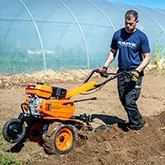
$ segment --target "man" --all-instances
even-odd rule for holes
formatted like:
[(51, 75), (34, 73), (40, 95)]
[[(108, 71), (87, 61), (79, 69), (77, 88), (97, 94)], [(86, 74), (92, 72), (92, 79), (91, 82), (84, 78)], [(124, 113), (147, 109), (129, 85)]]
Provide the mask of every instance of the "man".
[(117, 80), (118, 84), (118, 91), (120, 100), (126, 111), (128, 116), (129, 122), (124, 125), (130, 128), (128, 129), (136, 130), (140, 130), (145, 125), (145, 121), (142, 118), (142, 116), (139, 111), (136, 102), (138, 99), (140, 94), (143, 75), (144, 75), (144, 71), (145, 67), (149, 64), (150, 60), (150, 50), (149, 43), (147, 37), (143, 32), (136, 28), (137, 23), (139, 22), (138, 18), (138, 14), (135, 10), (130, 10), (126, 12), (125, 17), (125, 28), (123, 28), (115, 32), (111, 43), (111, 50), (110, 50), (106, 60), (104, 66), (101, 70), (102, 73), (106, 73), (107, 69), (111, 63), (114, 59), (118, 51), (118, 65), (119, 69), (118, 72), (127, 71), (131, 72), (133, 76), (132, 80), (128, 82), (127, 80), (126, 82), (127, 73), (122, 74), (122, 76), (119, 76)]

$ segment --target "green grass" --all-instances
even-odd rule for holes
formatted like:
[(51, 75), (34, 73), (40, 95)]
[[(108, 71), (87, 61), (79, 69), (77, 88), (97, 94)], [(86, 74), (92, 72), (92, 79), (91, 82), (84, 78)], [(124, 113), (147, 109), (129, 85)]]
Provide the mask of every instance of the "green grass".
[(0, 151), (1, 149), (0, 154), (0, 165), (22, 165), (21, 161), (16, 158), (12, 153), (3, 151), (2, 149), (5, 145), (2, 135), (2, 133), (0, 133)]
[(3, 165), (21, 165), (22, 164), (21, 161), (16, 158), (10, 153), (3, 153), (1, 154), (0, 155), (0, 164)]
[(155, 48), (153, 54), (153, 59), (151, 65), (151, 71), (161, 71), (161, 72), (165, 70), (165, 50), (163, 46), (163, 44), (162, 46), (159, 38), (158, 35), (155, 42)]

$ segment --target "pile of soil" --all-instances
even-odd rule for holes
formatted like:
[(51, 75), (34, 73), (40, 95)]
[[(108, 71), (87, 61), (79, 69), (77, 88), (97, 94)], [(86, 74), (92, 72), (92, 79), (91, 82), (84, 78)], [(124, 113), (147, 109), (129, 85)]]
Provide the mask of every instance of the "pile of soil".
[[(94, 122), (90, 124), (94, 127), (98, 127), (103, 124), (108, 126), (106, 130), (98, 130), (95, 132), (84, 132), (84, 138), (79, 138), (75, 147), (69, 154), (60, 156), (61, 155), (48, 155), (44, 152), (43, 148), (37, 144), (28, 141), (19, 146), (8, 145), (5, 141), (0, 145), (1, 153), (7, 152), (7, 150), (10, 150), (14, 156), (21, 160), (26, 164), (41, 164), (50, 165), (54, 164), (69, 165), (82, 165), (86, 164), (97, 165), (136, 164), (141, 165), (145, 164), (164, 165), (165, 159), (165, 82), (165, 74), (156, 74), (147, 72), (144, 78), (142, 91), (140, 99), (138, 101), (139, 110), (146, 120), (147, 124), (142, 130), (136, 131), (125, 131), (118, 127), (117, 122), (121, 120), (127, 120), (127, 116), (119, 100), (116, 85), (116, 80), (111, 81), (98, 91), (89, 95), (80, 95), (72, 99), (74, 100), (84, 98), (97, 97), (97, 100), (93, 101), (82, 102), (76, 103), (76, 110), (75, 114), (89, 114), (95, 116)], [(48, 73), (37, 73), (30, 75), (15, 75), (11, 76), (7, 75), (0, 76), (0, 99), (1, 97), (0, 106), (0, 129), (2, 130), (3, 125), (8, 119), (19, 116), (20, 110), (20, 105), (26, 96), (24, 92), (25, 88), (24, 88), (28, 83), (32, 83), (38, 81), (53, 85), (54, 86), (59, 86), (69, 90), (81, 85), (86, 76), (88, 75), (89, 71), (83, 71), (75, 71), (58, 73), (52, 71)], [(96, 76), (94, 80), (99, 82), (103, 80)]]

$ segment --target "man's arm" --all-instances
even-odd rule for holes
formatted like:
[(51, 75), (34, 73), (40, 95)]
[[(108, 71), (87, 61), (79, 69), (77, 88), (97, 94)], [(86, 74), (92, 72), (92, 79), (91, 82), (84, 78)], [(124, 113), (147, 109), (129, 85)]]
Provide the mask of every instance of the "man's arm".
[(111, 49), (108, 54), (107, 58), (104, 65), (105, 68), (108, 68), (109, 66), (115, 58), (117, 51), (118, 50), (112, 49)]
[(147, 65), (148, 65), (150, 61), (151, 55), (150, 53), (144, 53), (144, 58), (140, 65), (135, 69), (138, 70), (140, 72), (144, 70)]

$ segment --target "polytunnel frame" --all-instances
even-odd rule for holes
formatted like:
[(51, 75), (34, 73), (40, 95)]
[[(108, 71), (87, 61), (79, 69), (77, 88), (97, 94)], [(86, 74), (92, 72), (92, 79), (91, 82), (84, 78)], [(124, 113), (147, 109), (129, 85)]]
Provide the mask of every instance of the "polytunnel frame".
[(89, 2), (94, 6), (104, 15), (111, 25), (114, 31), (116, 31), (116, 29), (112, 22), (106, 13), (99, 7), (97, 7), (99, 6), (94, 3), (90, 1), (92, 0), (86, 0)]
[[(46, 62), (44, 48), (42, 38), (39, 30), (37, 26), (36, 22), (33, 17), (33, 16), (28, 8), (25, 3), (21, 0), (19, 0), (19, 1), (25, 9), (28, 14), (30, 17), (36, 30), (40, 43), (42, 51), (44, 65), (44, 69), (45, 71), (47, 70), (46, 66)], [(88, 47), (86, 42), (86, 38), (85, 38), (83, 30), (80, 23), (79, 22), (75, 15), (69, 7), (61, 0), (56, 0), (58, 1), (65, 6), (67, 10), (68, 10), (75, 20), (77, 24), (83, 38), (84, 43), (85, 45), (87, 56), (87, 64), (88, 68), (90, 67), (89, 54)], [(104, 15), (111, 25), (114, 30), (115, 32), (116, 30), (116, 29), (111, 20), (108, 16), (100, 7), (90, 0), (86, 0), (94, 6)], [(165, 32), (164, 29), (161, 25), (155, 18), (151, 16), (146, 12), (141, 9), (138, 8), (134, 6), (133, 7), (139, 10), (148, 16), (152, 19), (154, 20), (154, 21), (159, 27), (163, 32), (165, 36)], [(115, 6), (121, 10), (123, 11), (127, 11), (126, 10), (119, 6), (109, 1), (106, 1), (109, 3)], [(139, 24), (138, 25), (142, 28)], [(163, 14), (160, 12), (159, 12), (159, 13)]]
[(19, 1), (25, 9), (29, 15), (33, 23), (37, 33), (40, 43), (42, 51), (43, 58), (44, 68), (45, 73), (47, 71), (46, 62), (44, 48), (41, 36), (39, 30), (35, 21), (30, 11), (26, 5), (22, 0), (19, 0)]
[[(25, 9), (30, 17), (36, 30), (40, 43), (42, 51), (44, 66), (44, 71), (46, 71), (47, 70), (46, 63), (44, 48), (42, 38), (38, 27), (35, 20), (34, 20), (33, 16), (27, 6), (22, 0), (18, 0), (22, 5)], [(86, 40), (84, 34), (83, 30), (82, 29), (81, 25), (75, 15), (67, 5), (61, 0), (56, 0), (58, 1), (65, 6), (70, 13), (72, 15), (76, 22), (78, 26), (80, 31), (83, 38), (84, 44), (86, 49), (87, 59), (87, 64), (88, 68), (90, 68), (89, 53), (89, 52)], [(115, 31), (116, 29), (113, 24), (112, 22), (105, 12), (95, 4), (89, 0), (86, 0), (89, 2), (99, 10), (106, 18), (110, 23), (114, 30)]]
[[(62, 1), (62, 3), (67, 9), (71, 14), (75, 20), (78, 25), (80, 31), (83, 38), (84, 43), (86, 48), (87, 55), (88, 59), (87, 57), (88, 63), (88, 68), (90, 68), (90, 66), (88, 48), (85, 36), (80, 23), (79, 22), (77, 18), (73, 12), (72, 13), (71, 9), (61, 0), (57, 0), (61, 2)], [(99, 9), (99, 13), (100, 11), (106, 18), (112, 27), (115, 32), (116, 30), (116, 29), (112, 22), (106, 13), (99, 7), (97, 7), (99, 6), (89, 0), (85, 0), (88, 2), (92, 4), (92, 6), (94, 6), (98, 11)]]
[(134, 7), (136, 8), (145, 14), (149, 17), (157, 24), (164, 34), (165, 36), (165, 32), (164, 29), (158, 21), (153, 17), (146, 12), (141, 9), (138, 8), (138, 7)]
[(58, 1), (66, 8), (73, 17), (77, 24), (82, 36), (84, 43), (86, 51), (87, 59), (87, 66), (89, 70), (90, 67), (89, 52), (88, 48), (84, 34), (84, 33), (80, 24), (76, 16), (75, 15), (67, 5), (61, 0), (56, 0)]
[[(84, 43), (86, 51), (87, 59), (87, 67), (90, 68), (89, 52), (87, 44), (84, 33), (82, 29), (81, 25), (78, 20), (74, 13), (71, 10), (62, 0), (56, 0), (58, 1), (68, 10), (75, 20), (81, 33)], [(44, 66), (44, 70), (46, 73), (47, 68), (46, 66), (46, 62), (44, 48), (43, 43), (39, 30), (35, 21), (30, 11), (26, 5), (22, 0), (19, 0), (20, 2), (23, 6), (29, 15), (32, 20), (33, 23), (37, 32), (37, 33), (40, 43), (42, 51)], [(106, 18), (112, 27), (115, 32), (116, 30), (116, 29), (111, 20), (108, 16), (103, 10), (90, 0), (86, 0), (98, 9)], [(124, 9), (108, 1), (106, 2), (110, 3), (115, 6), (124, 11), (125, 11)]]
[(13, 24), (13, 23), (19, 14), (23, 11), (22, 10), (18, 13), (17, 14), (12, 20), (13, 22), (11, 23), (10, 24), (6, 31), (6, 32), (4, 36), (4, 47), (5, 45), (8, 33), (9, 32), (11, 27)]
[(111, 26), (114, 31), (115, 32), (117, 30), (114, 25), (110, 18), (108, 16), (102, 9), (101, 7), (100, 7), (95, 3), (90, 0), (86, 0), (90, 3), (92, 4), (90, 5), (93, 5), (98, 11), (102, 13), (105, 18), (107, 19), (110, 24), (110, 28)]

